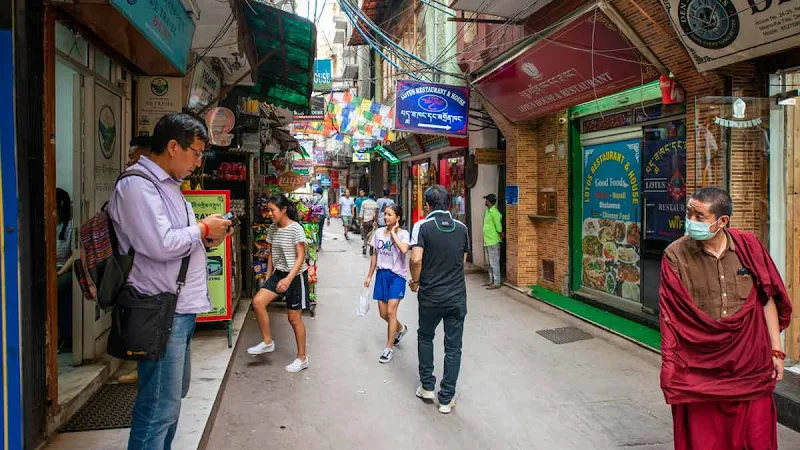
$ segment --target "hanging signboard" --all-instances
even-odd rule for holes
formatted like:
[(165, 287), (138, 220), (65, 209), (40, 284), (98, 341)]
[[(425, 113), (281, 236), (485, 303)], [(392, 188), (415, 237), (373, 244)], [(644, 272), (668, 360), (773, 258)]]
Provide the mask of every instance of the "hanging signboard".
[(193, 69), (192, 74), (189, 91), (189, 97), (187, 107), (190, 111), (197, 113), (207, 106), (220, 94), (221, 82), (219, 78), (203, 60), (199, 60)]
[(156, 124), (164, 115), (181, 112), (183, 104), (182, 83), (183, 79), (176, 77), (138, 77), (137, 82), (136, 109), (137, 113), (137, 135), (147, 135), (151, 136)]
[(109, 0), (111, 4), (177, 69), (182, 73), (186, 72), (188, 56), (195, 30), (195, 24), (186, 11), (180, 0)]
[[(653, 65), (644, 59), (633, 44), (599, 7), (565, 23), (551, 32), (549, 36), (537, 37), (515, 57), (480, 76), (474, 84), (476, 89), (511, 121), (516, 123), (551, 114), (557, 111), (655, 80), (660, 74)], [(596, 51), (590, 55), (586, 51), (592, 48)]]
[(314, 77), (313, 90), (316, 92), (329, 92), (332, 87), (332, 63), (331, 59), (316, 59), (314, 66)]
[(648, 239), (655, 239), (671, 242), (685, 235), (686, 196), (687, 192), (685, 179), (686, 169), (686, 137), (675, 137), (669, 139), (654, 141), (645, 141), (643, 151), (643, 169), (642, 180), (646, 211), (645, 218), (645, 234)]
[(390, 165), (398, 164), (400, 161), (390, 150), (385, 147), (381, 145), (377, 145), (373, 150), (386, 160)]
[(506, 155), (505, 150), (492, 148), (476, 148), (475, 151), (476, 163), (480, 165), (505, 165), (506, 161)]
[(395, 130), (421, 133), (464, 136), (468, 135), (469, 111), (469, 88), (460, 86), (454, 86), (421, 82), (412, 80), (399, 80), (396, 87), (395, 120)]
[[(207, 252), (206, 264), (209, 296), (212, 308), (210, 312), (197, 315), (197, 322), (204, 322), (230, 320), (232, 316), (231, 297), (231, 238), (227, 237), (224, 244)], [(230, 191), (202, 191), (185, 191), (184, 196), (191, 205), (198, 222), (211, 214), (226, 214), (230, 209)]]
[(369, 163), (371, 160), (371, 153), (369, 152), (365, 152), (361, 153), (359, 152), (355, 152), (353, 153), (352, 162), (355, 163)]
[(772, 53), (795, 47), (800, 45), (800, 6), (787, 0), (710, 0), (706, 1), (688, 0), (660, 0), (670, 17), (671, 22), (693, 61), (698, 71), (706, 71)]
[(223, 107), (217, 107), (211, 109), (206, 116), (206, 124), (208, 128), (210, 142), (214, 145), (221, 146), (230, 146), (233, 136), (230, 132), (233, 128), (235, 123), (235, 115), (230, 109)]
[(582, 265), (582, 286), (634, 301), (639, 301), (641, 272), (640, 265), (641, 223), (641, 198), (640, 191), (641, 169), (641, 139), (629, 140), (583, 147), (583, 208), (582, 241), (583, 258)]

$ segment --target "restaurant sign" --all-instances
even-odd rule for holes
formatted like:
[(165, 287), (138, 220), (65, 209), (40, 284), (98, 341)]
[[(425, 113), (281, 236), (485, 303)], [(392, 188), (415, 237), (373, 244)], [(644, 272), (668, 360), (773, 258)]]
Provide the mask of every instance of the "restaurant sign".
[[(543, 38), (539, 38), (515, 57), (480, 76), (475, 84), (476, 89), (510, 120), (516, 123), (547, 115), (566, 108), (655, 80), (659, 77), (658, 71), (636, 50), (634, 45), (601, 9), (595, 9), (577, 17)], [(585, 49), (595, 48), (595, 53), (591, 56)]]
[(434, 134), (464, 136), (468, 136), (469, 110), (469, 89), (465, 87), (428, 83), (411, 80), (401, 80), (397, 82), (396, 95), (395, 130)]
[(705, 71), (747, 60), (800, 45), (800, 3), (785, 0), (660, 0), (670, 17), (672, 24), (692, 59), (698, 71)]

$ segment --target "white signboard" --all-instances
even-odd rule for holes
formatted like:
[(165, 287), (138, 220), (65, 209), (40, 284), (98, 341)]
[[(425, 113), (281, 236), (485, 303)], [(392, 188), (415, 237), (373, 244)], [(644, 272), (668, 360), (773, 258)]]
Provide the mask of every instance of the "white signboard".
[(210, 67), (200, 60), (196, 65), (193, 71), (189, 90), (188, 109), (197, 113), (207, 106), (218, 96), (221, 86), (221, 82), (219, 78)]
[(137, 81), (137, 89), (136, 104), (137, 118), (136, 135), (152, 135), (155, 126), (159, 119), (169, 113), (181, 112), (183, 104), (182, 85), (183, 79), (176, 77), (140, 77)]
[(800, 2), (785, 0), (660, 0), (670, 16), (671, 21), (698, 70), (705, 71), (795, 47), (800, 45)]

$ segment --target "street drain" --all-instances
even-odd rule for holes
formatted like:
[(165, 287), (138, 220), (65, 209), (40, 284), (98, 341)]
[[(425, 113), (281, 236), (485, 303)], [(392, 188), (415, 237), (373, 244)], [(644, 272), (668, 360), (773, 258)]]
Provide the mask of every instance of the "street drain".
[(136, 383), (130, 384), (108, 384), (103, 386), (59, 431), (63, 433), (70, 432), (77, 432), (93, 430), (104, 430), (131, 427), (133, 407), (137, 397), (138, 388)]
[(576, 327), (564, 327), (562, 328), (539, 330), (536, 333), (556, 344), (564, 344), (584, 340), (594, 339), (592, 335)]

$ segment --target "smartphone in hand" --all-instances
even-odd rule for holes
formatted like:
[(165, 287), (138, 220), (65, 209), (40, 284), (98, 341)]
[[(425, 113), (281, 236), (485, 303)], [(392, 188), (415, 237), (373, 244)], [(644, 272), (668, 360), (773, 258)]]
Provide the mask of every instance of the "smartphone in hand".
[(240, 221), (238, 217), (237, 217), (231, 212), (227, 212), (223, 217), (224, 219), (232, 221), (231, 222), (231, 227), (236, 227), (240, 225)]

